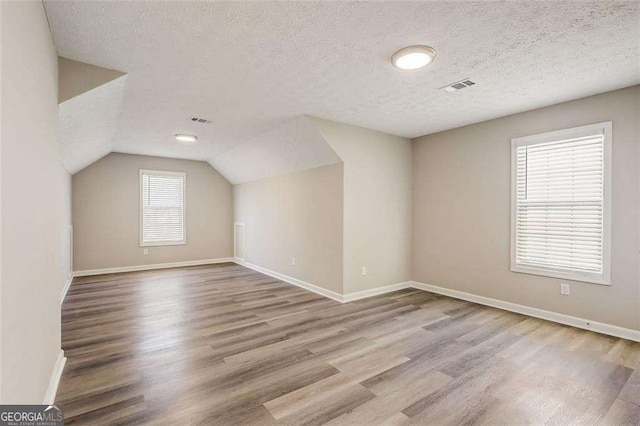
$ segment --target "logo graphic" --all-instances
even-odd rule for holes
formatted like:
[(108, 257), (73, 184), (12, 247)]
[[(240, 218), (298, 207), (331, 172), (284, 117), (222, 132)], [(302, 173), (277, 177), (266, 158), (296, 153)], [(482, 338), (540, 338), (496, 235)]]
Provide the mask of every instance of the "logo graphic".
[(64, 417), (62, 407), (55, 405), (0, 405), (0, 426), (57, 426), (64, 425)]

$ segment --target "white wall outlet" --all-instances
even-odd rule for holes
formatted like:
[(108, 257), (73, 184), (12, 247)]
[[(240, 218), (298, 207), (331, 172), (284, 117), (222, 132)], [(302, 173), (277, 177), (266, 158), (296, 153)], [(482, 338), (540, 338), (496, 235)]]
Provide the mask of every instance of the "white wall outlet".
[(143, 250), (143, 255), (148, 255), (148, 250), (149, 249), (145, 248)]
[(367, 269), (366, 267), (362, 267), (362, 272), (361, 270), (362, 276), (366, 276), (367, 274)]
[(561, 295), (569, 296), (570, 294), (570, 286), (569, 284), (561, 283), (560, 285), (560, 289)]
[(294, 266), (296, 265), (296, 258), (294, 257), (293, 256), (291, 264)]

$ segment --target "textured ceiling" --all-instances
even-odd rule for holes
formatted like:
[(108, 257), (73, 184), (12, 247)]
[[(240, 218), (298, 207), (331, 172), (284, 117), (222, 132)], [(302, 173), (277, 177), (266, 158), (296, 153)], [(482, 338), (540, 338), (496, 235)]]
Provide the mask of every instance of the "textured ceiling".
[[(255, 148), (257, 137), (295, 117), (305, 113), (408, 137), (426, 134), (640, 83), (639, 28), (639, 2), (533, 2), (157, 2), (44, 1), (59, 55), (129, 74), (113, 144), (113, 151), (205, 160), (224, 168), (222, 155), (234, 157), (230, 150), (246, 142)], [(437, 58), (429, 68), (402, 73), (391, 66), (388, 58), (396, 49), (413, 44), (429, 44), (437, 50)], [(451, 95), (437, 88), (469, 76), (477, 85)], [(177, 144), (172, 135), (179, 132), (195, 133), (201, 139), (193, 146)], [(213, 124), (194, 124), (188, 120), (191, 115), (211, 119)]]
[(257, 137), (252, 138), (248, 141), (213, 158), (209, 163), (230, 182), (234, 184), (246, 182), (341, 162), (341, 158), (337, 155), (306, 117), (298, 117), (288, 121), (277, 127), (263, 133)]
[(119, 115), (121, 111), (124, 90), (126, 86), (127, 75), (115, 79), (89, 91), (85, 92), (63, 102), (59, 106), (59, 117), (62, 163), (70, 173), (75, 173), (113, 151), (114, 143), (114, 136), (117, 130)]

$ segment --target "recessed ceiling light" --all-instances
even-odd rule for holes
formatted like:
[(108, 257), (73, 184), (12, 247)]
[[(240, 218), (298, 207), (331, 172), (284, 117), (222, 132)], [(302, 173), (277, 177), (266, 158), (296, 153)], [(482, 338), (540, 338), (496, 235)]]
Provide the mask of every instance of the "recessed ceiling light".
[(182, 142), (194, 142), (197, 140), (197, 136), (193, 135), (185, 134), (176, 134), (175, 137), (178, 140)]
[(432, 47), (421, 45), (416, 45), (403, 48), (394, 53), (391, 58), (392, 64), (397, 68), (405, 70), (412, 70), (424, 67), (431, 63), (435, 59), (436, 53)]

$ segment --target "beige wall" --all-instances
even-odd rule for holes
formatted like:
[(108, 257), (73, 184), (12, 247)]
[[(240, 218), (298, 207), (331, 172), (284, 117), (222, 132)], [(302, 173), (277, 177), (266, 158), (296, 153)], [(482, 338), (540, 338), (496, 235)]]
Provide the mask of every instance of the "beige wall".
[[(235, 221), (245, 223), (246, 239), (245, 261), (338, 293), (342, 293), (343, 180), (343, 164), (335, 164), (234, 186)], [(296, 257), (296, 266), (292, 265), (292, 257)]]
[(65, 238), (69, 221), (69, 174), (61, 167), (58, 136), (57, 81), (57, 55), (51, 37), (42, 2), (2, 2), (2, 106), (1, 155), (2, 301), (2, 384), (2, 403), (39, 404), (43, 401), (60, 348), (60, 292), (64, 284), (66, 255)]
[[(411, 143), (408, 139), (341, 123), (310, 117), (312, 123), (344, 162), (344, 293), (347, 294), (403, 282), (410, 280), (411, 256), (411, 182), (412, 178)], [(368, 268), (366, 277), (361, 274), (362, 267)]]
[[(232, 257), (233, 208), (231, 184), (227, 181), (207, 163), (203, 162), (124, 154), (112, 153), (88, 167), (73, 175), (74, 270), (79, 271), (108, 268)], [(139, 243), (139, 169), (148, 169), (186, 172), (186, 217), (187, 245), (148, 247), (149, 255), (144, 255)]]
[(0, 4), (0, 404), (4, 403), (2, 388), (3, 388), (2, 361), (3, 343), (2, 332), (3, 325), (2, 318), (2, 273), (2, 199), (1, 195), (2, 179), (2, 158), (1, 154), (2, 150), (1, 146), (2, 144), (2, 122), (3, 116), (2, 109), (3, 103), (1, 100), (5, 98), (2, 93), (2, 88), (3, 84), (2, 77), (3, 72), (1, 51), (3, 47), (2, 43), (3, 9), (2, 5)]
[[(414, 142), (414, 199), (413, 280), (421, 282), (633, 329), (640, 329), (639, 305), (638, 226), (638, 156), (640, 111), (639, 106), (640, 86), (616, 91), (418, 138)], [(510, 272), (510, 142), (512, 138), (605, 121), (613, 120), (613, 173), (612, 286), (604, 286)], [(570, 297), (560, 296), (559, 282), (571, 283)]]
[(86, 92), (124, 75), (125, 73), (96, 66), (60, 57), (58, 58), (59, 74), (58, 80), (59, 88), (59, 103), (60, 103)]

